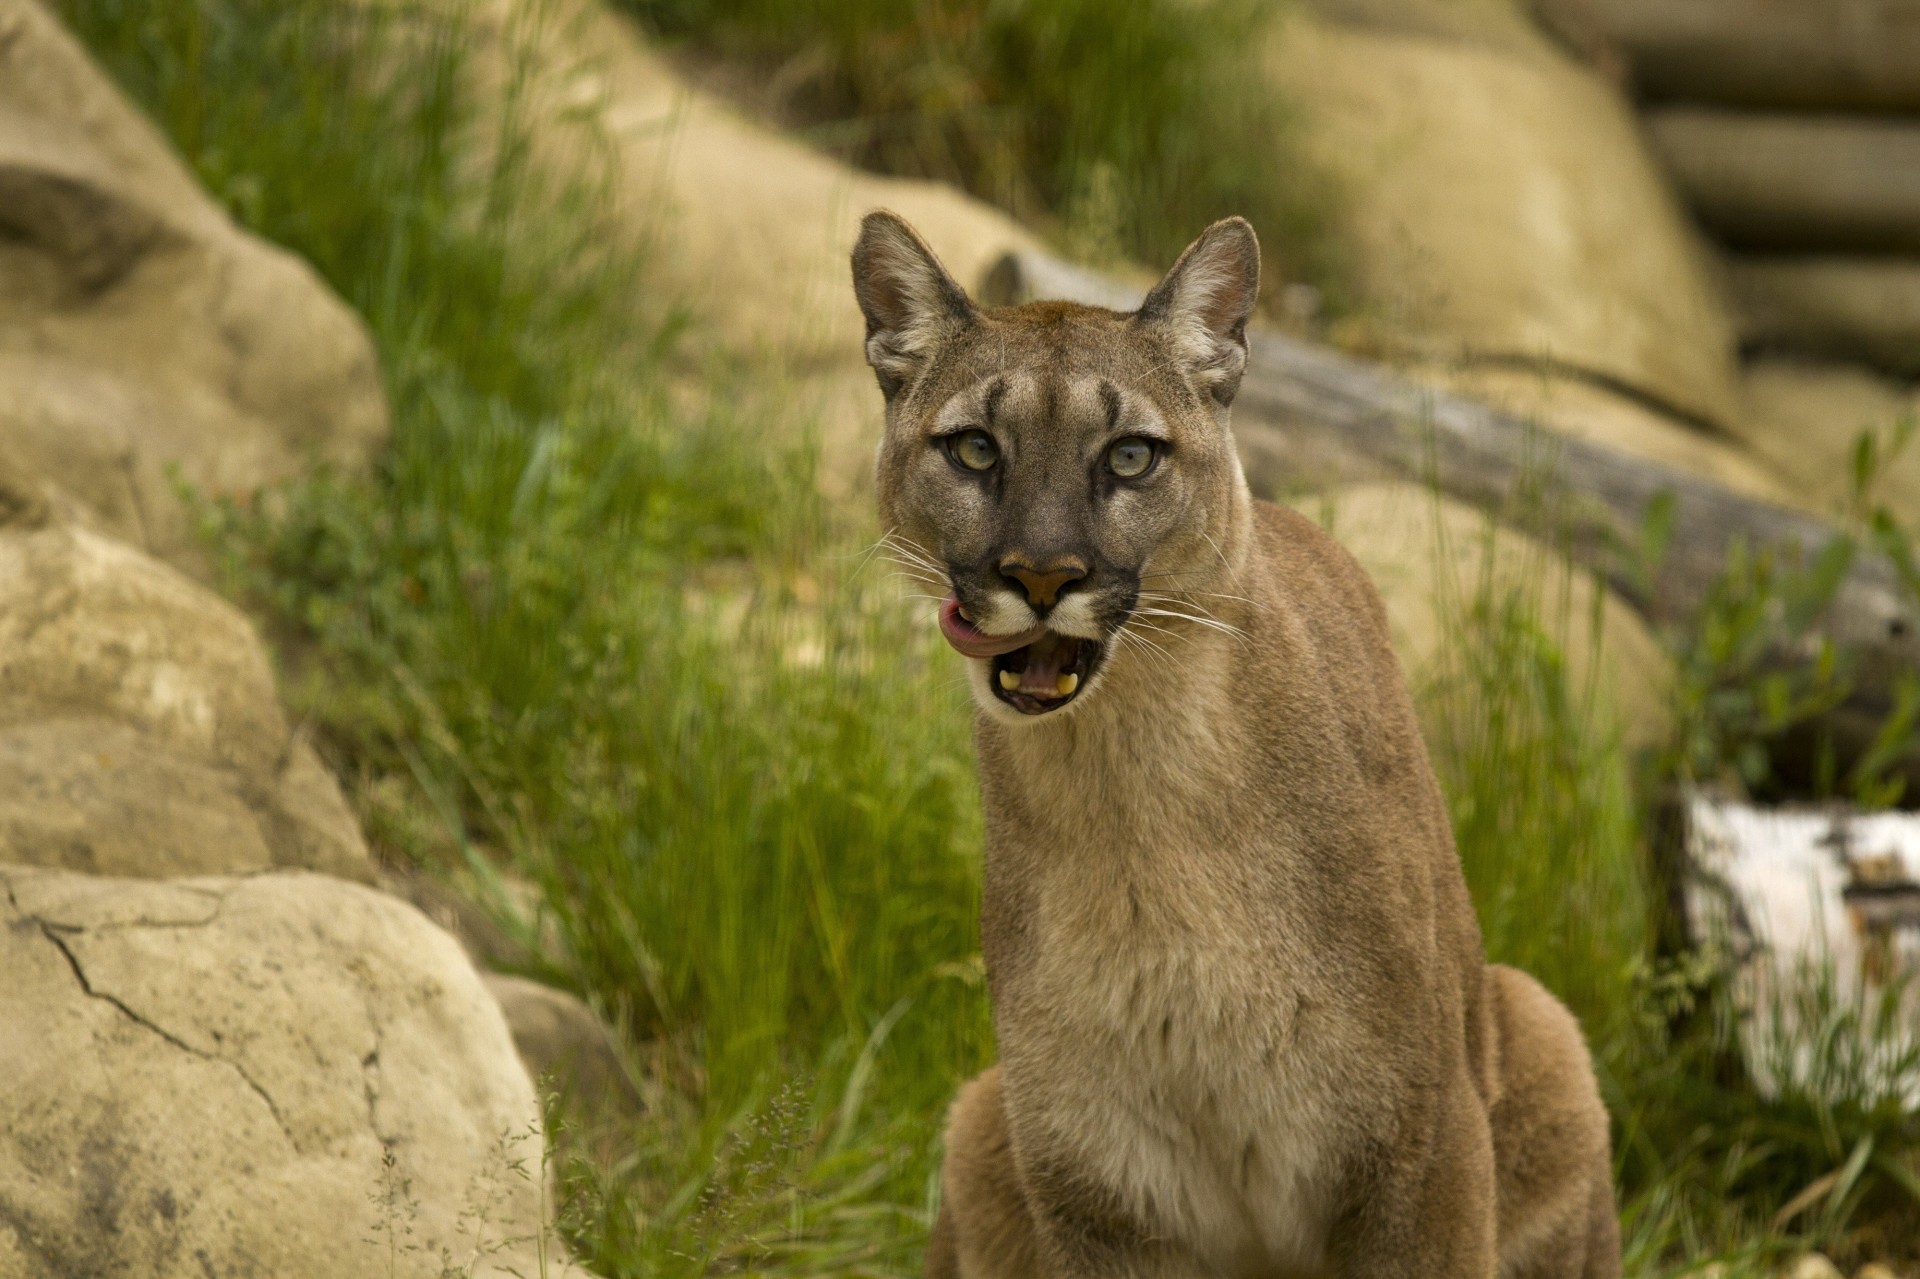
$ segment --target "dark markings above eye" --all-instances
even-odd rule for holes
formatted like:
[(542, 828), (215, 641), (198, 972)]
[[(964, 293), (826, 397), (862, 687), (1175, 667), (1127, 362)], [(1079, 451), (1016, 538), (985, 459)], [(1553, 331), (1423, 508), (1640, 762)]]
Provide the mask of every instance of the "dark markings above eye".
[(970, 428), (945, 437), (946, 448), (949, 456), (956, 464), (970, 471), (982, 472), (992, 469), (998, 460), (999, 450), (992, 437), (979, 428)]
[(1118, 390), (1109, 382), (1103, 380), (1099, 385), (1098, 391), (1106, 413), (1107, 426), (1110, 430), (1116, 425), (1121, 411), (1122, 403)]
[(1106, 455), (1106, 463), (1110, 472), (1123, 479), (1139, 478), (1147, 473), (1154, 465), (1158, 452), (1157, 442), (1143, 437), (1125, 437), (1110, 446)]
[(984, 397), (983, 412), (986, 423), (990, 426), (994, 426), (999, 408), (1009, 390), (1006, 378), (996, 378), (988, 388)]

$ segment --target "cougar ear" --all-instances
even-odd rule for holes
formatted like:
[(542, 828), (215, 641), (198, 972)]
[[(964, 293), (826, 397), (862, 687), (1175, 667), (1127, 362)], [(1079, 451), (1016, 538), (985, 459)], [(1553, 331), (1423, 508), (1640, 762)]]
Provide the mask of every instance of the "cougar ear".
[(975, 320), (977, 313), (971, 301), (913, 229), (897, 215), (881, 209), (865, 215), (852, 256), (853, 289), (866, 320), (866, 358), (877, 375), (883, 394), (889, 401), (922, 370), (940, 346)]
[(1260, 253), (1257, 238), (1250, 224), (1239, 216), (1213, 223), (1188, 247), (1160, 283), (1149, 293), (1136, 314), (1136, 322), (1157, 329), (1169, 340), (1183, 368), (1196, 386), (1224, 407), (1232, 402), (1244, 371), (1247, 349), (1245, 329), (1257, 298), (1260, 278)]

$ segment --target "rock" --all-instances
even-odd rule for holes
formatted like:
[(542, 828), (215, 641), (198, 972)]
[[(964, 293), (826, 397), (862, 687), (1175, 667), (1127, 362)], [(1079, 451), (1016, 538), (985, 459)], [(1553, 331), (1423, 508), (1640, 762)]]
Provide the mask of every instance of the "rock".
[(127, 875), (239, 872), (298, 866), (362, 880), (372, 877), (366, 845), (334, 779), (282, 715), (266, 653), (249, 623), (237, 610), (176, 570), (108, 537), (49, 518), (0, 526), (0, 861)]
[(1736, 258), (1727, 265), (1743, 340), (1766, 348), (1832, 358), (1863, 360), (1883, 370), (1910, 375), (1920, 373), (1920, 259), (1841, 257)]
[[(1570, 690), (1578, 697), (1590, 687), (1596, 691), (1601, 729), (1618, 727), (1626, 743), (1635, 748), (1663, 743), (1670, 729), (1669, 691), (1673, 680), (1667, 655), (1634, 610), (1547, 546), (1519, 532), (1502, 527), (1489, 537), (1488, 516), (1478, 509), (1436, 495), (1420, 485), (1387, 482), (1358, 485), (1334, 491), (1326, 499), (1327, 526), (1368, 572), (1384, 601), (1394, 648), (1415, 689), (1431, 688), (1446, 675), (1450, 607), (1470, 602), (1483, 579), (1501, 594), (1523, 591), (1537, 621), (1565, 653)], [(1599, 608), (1597, 641), (1592, 623)]]
[(577, 1273), (556, 1251), (543, 1271), (530, 1237), (543, 1233), (539, 1109), (497, 1006), (455, 942), (402, 903), (373, 890), (306, 873), (149, 881), (0, 867), (6, 926), (0, 933), (0, 1078), (0, 1274), (43, 1277), (253, 1275), (308, 1279), (345, 1275), (441, 1276), (443, 1255), (483, 1276)]
[(629, 1075), (608, 1029), (587, 1004), (572, 994), (527, 978), (488, 972), (482, 978), (499, 1004), (523, 1064), (539, 1086), (553, 1090), (594, 1128), (609, 1122), (631, 1121), (645, 1110), (641, 1095)]
[[(1750, 364), (1746, 379), (1746, 409), (1735, 428), (1741, 440), (1781, 478), (1798, 486), (1806, 503), (1830, 513), (1843, 508), (1852, 491), (1852, 453), (1859, 433), (1869, 429), (1885, 431), (1900, 420), (1920, 412), (1920, 398), (1913, 389), (1860, 366), (1765, 358)], [(1885, 469), (1879, 481), (1878, 500), (1909, 517), (1920, 510), (1920, 439), (1914, 440), (1899, 459)]]
[(1782, 1279), (1845, 1279), (1844, 1275), (1831, 1260), (1819, 1253), (1810, 1253), (1801, 1257), (1780, 1272)]
[(823, 483), (832, 488), (867, 474), (883, 408), (863, 356), (864, 323), (851, 301), (848, 258), (861, 216), (877, 206), (895, 209), (920, 229), (957, 279), (971, 287), (1006, 249), (1036, 245), (1033, 236), (1004, 214), (942, 183), (882, 177), (857, 170), (750, 120), (687, 81), (644, 38), (632, 20), (593, 0), (496, 0), (473, 8), (473, 47), (496, 85), (505, 84), (515, 38), (527, 41), (548, 123), (535, 130), (531, 146), (549, 162), (563, 166), (590, 146), (579, 126), (604, 129), (614, 152), (620, 201), (614, 222), (635, 244), (648, 245), (662, 294), (699, 297), (703, 333), (724, 351), (754, 360), (755, 378), (778, 400), (779, 420), (816, 426), (824, 454)]
[(1900, 1275), (1889, 1266), (1879, 1263), (1867, 1263), (1854, 1272), (1853, 1279), (1901, 1279)]
[(386, 437), (386, 412), (373, 349), (360, 321), (303, 262), (240, 231), (204, 193), (163, 140), (35, 0), (0, 0), (0, 387), (0, 463), (48, 482), (108, 531), (159, 556), (193, 564), (197, 553), (173, 475), (207, 493), (244, 495), (315, 460), (346, 467), (362, 464)]
[[(1334, 333), (1351, 345), (1426, 361), (1513, 360), (1546, 365), (1618, 386), (1691, 422), (1724, 423), (1737, 408), (1733, 333), (1705, 251), (1644, 148), (1634, 115), (1617, 90), (1514, 20), (1510, 6), (1375, 1), (1365, 24), (1297, 14), (1278, 24), (1270, 66), (1276, 89), (1296, 104), (1307, 152), (1334, 174), (1347, 193), (1337, 233), (1354, 268), (1361, 314)], [(1452, 32), (1432, 12), (1451, 14)]]
[(1920, 108), (1920, 12), (1907, 0), (1604, 0), (1534, 0), (1537, 13), (1577, 49), (1623, 63), (1637, 88), (1650, 97), (1732, 105), (1825, 110), (1893, 111)]
[(1678, 106), (1647, 115), (1648, 136), (1688, 204), (1709, 229), (1742, 247), (1810, 250), (1893, 251), (1920, 247), (1920, 122), (1881, 118), (1748, 113)]

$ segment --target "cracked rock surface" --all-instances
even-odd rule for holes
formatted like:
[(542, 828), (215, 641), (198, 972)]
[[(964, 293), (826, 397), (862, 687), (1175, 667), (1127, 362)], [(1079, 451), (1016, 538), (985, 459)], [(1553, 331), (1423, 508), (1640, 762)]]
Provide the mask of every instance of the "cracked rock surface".
[(0, 387), (0, 462), (34, 477), (58, 503), (81, 512), (105, 530), (166, 559), (190, 563), (197, 557), (188, 519), (175, 495), (170, 469), (203, 492), (246, 493), (318, 459), (343, 467), (363, 464), (386, 436), (387, 416), (372, 345), (359, 319), (298, 259), (239, 230), (203, 191), (157, 131), (90, 62), (75, 42), (35, 0), (0, 0)]
[(185, 576), (128, 546), (76, 526), (24, 516), (9, 523), (0, 515), (0, 861), (126, 875), (245, 872), (297, 866), (363, 880), (372, 877), (367, 848), (337, 785), (313, 751), (285, 720), (264, 648), (240, 612)]
[[(447, 1259), (477, 1275), (543, 1274), (535, 1240), (542, 1229), (537, 1099), (496, 1004), (456, 942), (409, 906), (365, 887), (314, 874), (127, 880), (0, 866), (0, 937), (0, 1113), (0, 1275), (40, 1279), (367, 1276), (439, 1276)], [(575, 1275), (552, 1246), (544, 1273)]]

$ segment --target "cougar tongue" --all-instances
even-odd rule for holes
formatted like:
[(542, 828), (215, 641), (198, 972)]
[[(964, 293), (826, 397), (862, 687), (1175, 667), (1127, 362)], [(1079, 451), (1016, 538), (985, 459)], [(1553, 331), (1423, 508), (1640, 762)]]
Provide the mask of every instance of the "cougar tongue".
[(964, 655), (973, 658), (990, 658), (1022, 648), (1048, 634), (1043, 626), (1016, 635), (996, 636), (979, 631), (961, 614), (957, 596), (950, 595), (942, 602), (939, 612), (939, 624), (943, 635), (952, 647)]

